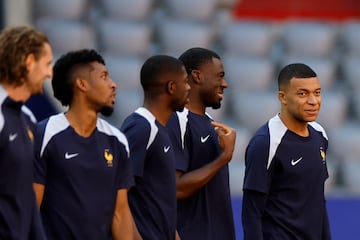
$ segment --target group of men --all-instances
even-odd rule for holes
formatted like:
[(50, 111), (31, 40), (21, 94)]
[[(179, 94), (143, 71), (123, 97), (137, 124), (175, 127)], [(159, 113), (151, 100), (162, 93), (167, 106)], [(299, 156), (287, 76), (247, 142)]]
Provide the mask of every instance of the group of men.
[[(45, 34), (27, 26), (4, 28), (0, 36), (0, 239), (126, 239), (171, 240), (175, 239), (236, 240), (229, 184), (229, 164), (235, 147), (236, 131), (227, 125), (215, 122), (206, 112), (206, 108), (220, 109), (224, 91), (228, 87), (221, 58), (212, 50), (201, 48), (190, 48), (178, 58), (166, 55), (153, 55), (145, 61), (140, 72), (140, 80), (144, 95), (144, 103), (116, 127), (99, 117), (99, 113), (107, 117), (114, 111), (117, 84), (111, 79), (103, 57), (94, 49), (83, 49), (65, 53), (52, 65), (53, 58), (50, 44)], [(324, 182), (328, 176), (326, 166), (327, 137), (323, 128), (315, 122), (321, 103), (320, 85), (316, 74), (305, 64), (290, 64), (280, 72), (278, 97), (282, 107), (280, 112), (257, 131), (248, 146), (245, 157), (246, 165), (242, 215), (245, 240), (270, 239), (331, 239), (324, 195)], [(41, 94), (45, 78), (51, 78), (54, 97), (67, 107), (66, 111), (37, 122), (24, 104), (32, 95)]]

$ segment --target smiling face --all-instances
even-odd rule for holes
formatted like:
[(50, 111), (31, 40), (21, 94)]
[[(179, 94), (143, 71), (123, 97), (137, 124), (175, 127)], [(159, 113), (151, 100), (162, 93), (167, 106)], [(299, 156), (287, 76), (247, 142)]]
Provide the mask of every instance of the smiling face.
[(292, 78), (288, 84), (281, 90), (280, 90), (278, 95), (282, 105), (281, 115), (287, 116), (287, 119), (295, 123), (305, 124), (308, 122), (315, 121), (317, 118), (320, 110), (321, 102), (321, 90), (319, 81), (317, 77), (313, 77), (309, 78)]
[(27, 80), (25, 83), (31, 95), (38, 94), (43, 94), (43, 86), (44, 82), (47, 78), (51, 78), (53, 73), (52, 66), (52, 62), (53, 58), (52, 49), (48, 43), (44, 43), (43, 52), (39, 59), (36, 59), (34, 55), (32, 54), (29, 55), (26, 60), (26, 64), (28, 72)]
[(216, 58), (212, 58), (212, 61), (202, 65), (199, 68), (200, 75), (202, 76), (202, 85), (201, 89), (199, 93), (206, 107), (212, 107), (213, 109), (217, 109), (221, 107), (221, 102), (223, 98), (223, 93), (225, 88), (227, 88), (227, 83), (224, 78), (225, 74), (223, 65), (220, 59)]

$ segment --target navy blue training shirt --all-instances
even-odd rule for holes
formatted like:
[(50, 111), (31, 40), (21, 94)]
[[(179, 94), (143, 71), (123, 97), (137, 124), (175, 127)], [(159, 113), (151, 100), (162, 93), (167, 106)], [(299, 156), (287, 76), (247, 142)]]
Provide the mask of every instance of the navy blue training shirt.
[(34, 157), (33, 153), (34, 129), (34, 124), (29, 116), (23, 113), (28, 111), (21, 102), (16, 102), (9, 98), (5, 90), (0, 86), (0, 106), (1, 110), (0, 115), (0, 183), (0, 239), (17, 239), (21, 240), (32, 239), (43, 239), (44, 235), (32, 185), (33, 179), (33, 169)]
[(139, 108), (125, 119), (121, 128), (128, 139), (130, 150), (130, 159), (132, 164), (135, 177), (135, 186), (131, 188), (128, 195), (129, 203), (135, 222), (140, 233), (144, 239), (151, 240), (164, 240), (175, 239), (176, 223), (176, 190), (174, 158), (173, 148), (166, 128), (157, 121), (150, 111), (145, 108)]
[[(196, 239), (217, 240), (222, 239), (235, 240), (235, 232), (231, 201), (229, 182), (229, 172), (227, 163), (209, 182), (198, 191), (188, 198), (178, 200), (178, 211), (177, 226), (181, 239)], [(221, 151), (218, 141), (218, 137), (211, 123), (212, 119), (207, 115), (203, 116), (191, 112), (186, 108), (181, 112), (174, 113), (167, 124), (175, 152), (176, 166), (174, 170), (179, 170), (185, 173), (198, 169), (212, 162), (220, 155)]]
[[(316, 121), (308, 124), (309, 137), (302, 137), (287, 129), (279, 117), (275, 116), (259, 129), (250, 141), (246, 151), (245, 161), (246, 166), (243, 190), (244, 190), (243, 205), (243, 226), (245, 239), (253, 239), (256, 234), (262, 234), (263, 239), (301, 239), (314, 240), (329, 239), (329, 230), (327, 213), (324, 194), (324, 184), (328, 176), (326, 161), (326, 153), (328, 146), (327, 136), (323, 128)], [(262, 239), (259, 235), (256, 239)]]
[(42, 121), (38, 125), (36, 147), (35, 182), (45, 185), (43, 200), (40, 209), (48, 239), (95, 239), (111, 239), (111, 227), (118, 190), (130, 188), (133, 184), (133, 180), (129, 157), (129, 151), (126, 137), (117, 129), (102, 119), (98, 118), (95, 130), (92, 135), (86, 138), (78, 135), (70, 125), (64, 114), (60, 113)]

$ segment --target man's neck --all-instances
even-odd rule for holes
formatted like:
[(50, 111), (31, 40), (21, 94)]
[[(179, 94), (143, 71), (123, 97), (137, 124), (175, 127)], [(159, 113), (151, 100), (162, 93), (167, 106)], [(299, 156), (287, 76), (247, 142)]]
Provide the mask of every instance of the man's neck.
[(65, 113), (65, 115), (71, 126), (75, 131), (78, 134), (83, 137), (89, 137), (94, 131), (96, 127), (97, 119), (98, 115), (95, 111), (78, 110), (74, 108), (69, 108), (69, 111)]
[(159, 123), (164, 126), (168, 123), (167, 122), (171, 116), (171, 114), (174, 112), (163, 104), (146, 104), (145, 102), (143, 107), (149, 110), (154, 116)]
[(202, 104), (198, 102), (191, 102), (191, 99), (190, 101), (186, 106), (186, 107), (190, 112), (200, 115), (205, 115), (206, 109), (206, 107)]
[(25, 102), (29, 99), (31, 95), (29, 91), (27, 89), (24, 84), (20, 86), (15, 86), (7, 84), (2, 84), (3, 87), (7, 93), (9, 97), (15, 101), (20, 101), (24, 103)]

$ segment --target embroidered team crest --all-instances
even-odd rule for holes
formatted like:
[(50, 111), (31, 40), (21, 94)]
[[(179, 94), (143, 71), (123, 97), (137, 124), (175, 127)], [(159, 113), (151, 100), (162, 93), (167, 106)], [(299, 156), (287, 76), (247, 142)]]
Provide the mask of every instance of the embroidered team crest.
[(320, 147), (320, 153), (322, 160), (323, 164), (325, 164), (326, 156), (326, 154), (322, 147)]
[(33, 143), (34, 141), (34, 137), (33, 133), (29, 127), (27, 127), (27, 133), (29, 138)]
[(108, 167), (112, 167), (113, 165), (113, 156), (109, 151), (109, 149), (105, 149), (104, 152), (104, 157), (107, 163)]

